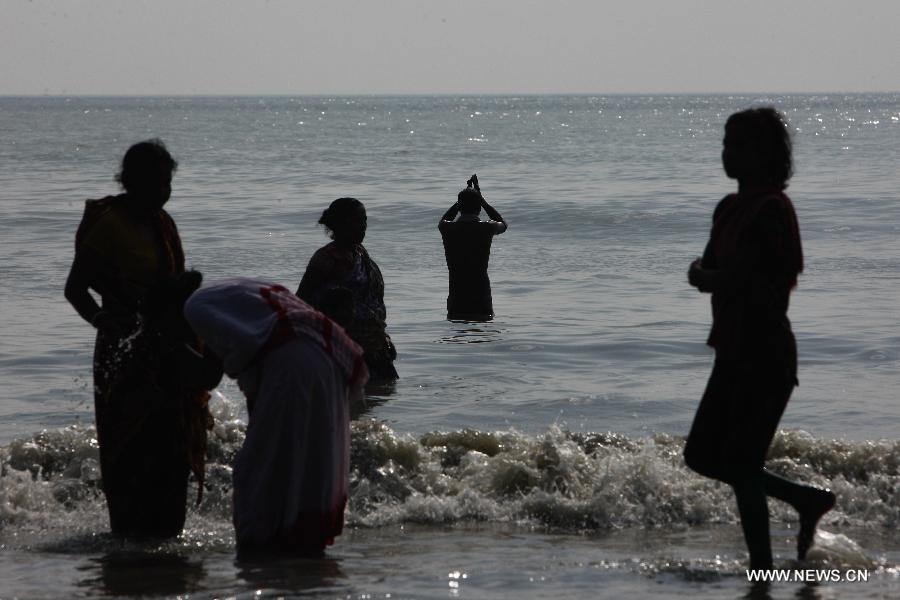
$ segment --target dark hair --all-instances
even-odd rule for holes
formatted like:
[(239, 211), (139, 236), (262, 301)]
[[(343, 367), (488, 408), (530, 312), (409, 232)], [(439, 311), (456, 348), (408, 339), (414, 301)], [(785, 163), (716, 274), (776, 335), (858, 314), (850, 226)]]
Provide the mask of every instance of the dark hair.
[(178, 165), (160, 139), (154, 138), (134, 144), (128, 149), (122, 160), (120, 172), (116, 175), (116, 179), (126, 191), (133, 191), (149, 178), (157, 175), (160, 167), (172, 172), (176, 170)]
[(326, 228), (332, 238), (334, 230), (344, 224), (352, 213), (359, 208), (364, 208), (363, 204), (355, 198), (349, 197), (344, 197), (334, 200), (323, 212), (318, 222)]
[(477, 214), (481, 211), (482, 195), (478, 191), (470, 187), (468, 187), (459, 192), (457, 200), (459, 206), (460, 212), (468, 214)]
[(732, 114), (728, 119), (725, 126), (726, 130), (730, 128), (736, 129), (754, 139), (765, 159), (762, 166), (764, 176), (783, 188), (787, 187), (787, 182), (793, 174), (792, 143), (786, 118), (773, 107), (759, 107), (745, 110)]

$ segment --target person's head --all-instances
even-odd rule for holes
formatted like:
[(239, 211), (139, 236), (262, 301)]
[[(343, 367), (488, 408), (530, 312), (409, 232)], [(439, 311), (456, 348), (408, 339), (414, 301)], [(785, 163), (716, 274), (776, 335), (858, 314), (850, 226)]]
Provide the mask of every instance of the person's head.
[(318, 222), (324, 226), (332, 239), (343, 244), (359, 244), (364, 240), (367, 226), (367, 217), (364, 205), (358, 199), (346, 197), (334, 200), (323, 213)]
[(116, 178), (128, 195), (149, 209), (159, 209), (167, 202), (171, 194), (172, 173), (177, 169), (177, 163), (172, 157), (161, 140), (151, 139), (132, 145), (128, 150), (122, 160), (121, 169)]
[(459, 209), (462, 214), (477, 216), (481, 212), (482, 196), (478, 191), (471, 187), (468, 187), (459, 192), (457, 199)]
[(732, 114), (726, 121), (722, 155), (723, 165), (727, 176), (746, 184), (770, 184), (784, 189), (793, 172), (792, 155), (792, 145), (787, 123), (782, 114), (772, 107), (751, 108)]

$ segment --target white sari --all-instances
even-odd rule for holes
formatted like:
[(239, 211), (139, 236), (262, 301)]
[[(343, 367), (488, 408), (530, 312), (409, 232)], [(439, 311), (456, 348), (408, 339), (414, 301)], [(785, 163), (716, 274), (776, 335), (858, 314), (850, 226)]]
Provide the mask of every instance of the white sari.
[(367, 375), (361, 349), (335, 324), (282, 287), (259, 281), (236, 279), (213, 284), (197, 291), (185, 304), (185, 314), (194, 329), (223, 360), (226, 373), (237, 379), (248, 398), (250, 416), (246, 439), (234, 462), (234, 522), (239, 546), (320, 551), (341, 533), (348, 490), (349, 454), (349, 395), (361, 395)]

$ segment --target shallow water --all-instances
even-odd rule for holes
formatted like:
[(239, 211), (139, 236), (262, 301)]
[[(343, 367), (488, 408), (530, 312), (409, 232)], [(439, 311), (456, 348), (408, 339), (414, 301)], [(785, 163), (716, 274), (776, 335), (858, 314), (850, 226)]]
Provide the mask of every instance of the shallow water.
[[(749, 592), (742, 541), (730, 488), (691, 474), (680, 459), (684, 439), (663, 434), (647, 438), (571, 432), (554, 427), (542, 434), (469, 430), (422, 434), (397, 433), (379, 421), (364, 418), (353, 424), (350, 498), (345, 532), (322, 561), (279, 556), (236, 560), (231, 525), (231, 461), (243, 439), (244, 425), (234, 404), (220, 394), (213, 403), (217, 423), (211, 435), (204, 502), (190, 510), (184, 535), (168, 543), (122, 542), (109, 535), (98, 477), (96, 444), (92, 427), (74, 426), (14, 441), (0, 451), (4, 471), (0, 483), (0, 555), (0, 576), (11, 596), (40, 597), (120, 595), (222, 597), (281, 594), (340, 598), (453, 597), (493, 598), (558, 596), (563, 598), (612, 597), (734, 596)], [(793, 563), (796, 515), (783, 504), (771, 502), (773, 547), (780, 568), (865, 570), (867, 583), (825, 583), (811, 591), (799, 583), (774, 585), (778, 593), (801, 589), (813, 598), (843, 597), (844, 589), (861, 598), (888, 597), (900, 589), (900, 549), (895, 542), (900, 515), (897, 488), (900, 442), (842, 442), (817, 439), (803, 432), (779, 433), (771, 449), (769, 467), (778, 473), (834, 489), (839, 503), (821, 522), (823, 533), (806, 564)]]
[[(0, 121), (8, 143), (0, 146), (1, 253), (0, 440), (0, 566), (1, 596), (38, 597), (117, 595), (248, 597), (254, 589), (326, 597), (622, 597), (739, 597), (748, 591), (731, 493), (684, 470), (679, 450), (711, 366), (708, 299), (686, 286), (686, 265), (703, 250), (715, 202), (734, 187), (721, 172), (719, 157), (723, 119), (739, 108), (768, 101), (786, 112), (794, 127), (797, 173), (789, 190), (798, 210), (807, 265), (790, 307), (800, 351), (800, 380), (772, 449), (771, 468), (836, 490), (840, 502), (823, 527), (861, 544), (856, 558), (820, 557), (819, 564), (872, 560), (873, 580), (867, 585), (775, 586), (772, 597), (889, 597), (898, 590), (900, 490), (897, 401), (900, 190), (900, 98), (896, 95), (831, 96), (199, 98), (0, 98)], [(312, 252), (327, 240), (314, 221), (333, 198), (354, 194), (366, 204), (370, 218), (366, 246), (385, 274), (389, 329), (399, 350), (397, 386), (373, 390), (355, 425), (353, 490), (345, 532), (323, 563), (235, 565), (231, 537), (229, 460), (240, 444), (244, 411), (237, 387), (225, 382), (217, 394), (217, 423), (205, 503), (190, 515), (186, 536), (166, 546), (123, 546), (105, 537), (106, 513), (98, 493), (90, 377), (91, 331), (64, 301), (61, 292), (84, 199), (114, 193), (117, 162), (130, 142), (161, 136), (180, 162), (169, 207), (183, 236), (189, 262), (209, 279), (254, 275), (295, 287)], [(484, 325), (445, 321), (446, 273), (437, 222), (472, 172), (477, 172), (486, 196), (511, 225), (493, 245), (491, 271), (497, 320)], [(793, 514), (772, 501), (776, 553), (785, 561), (791, 557)]]
[[(617, 531), (595, 536), (574, 536), (497, 527), (436, 528), (413, 525), (379, 530), (356, 530), (344, 534), (341, 545), (322, 560), (283, 557), (238, 561), (230, 551), (142, 546), (114, 547), (109, 541), (72, 540), (69, 547), (49, 546), (31, 549), (54, 574), (58, 587), (34, 595), (45, 577), (8, 559), (1, 568), (9, 594), (23, 593), (32, 598), (145, 596), (207, 598), (219, 597), (400, 598), (621, 598), (630, 595), (642, 598), (872, 598), (891, 598), (900, 583), (896, 569), (870, 568), (868, 582), (821, 585), (787, 584), (770, 586), (767, 596), (747, 583), (742, 564), (727, 552), (742, 540), (735, 526), (670, 532)], [(870, 546), (882, 541), (870, 539)]]

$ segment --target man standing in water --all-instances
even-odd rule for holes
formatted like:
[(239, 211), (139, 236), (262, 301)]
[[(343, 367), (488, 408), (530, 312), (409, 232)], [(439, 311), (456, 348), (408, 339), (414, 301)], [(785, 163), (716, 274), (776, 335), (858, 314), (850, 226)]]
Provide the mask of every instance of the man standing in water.
[[(467, 187), (458, 194), (457, 202), (440, 218), (439, 229), (442, 235), (449, 275), (449, 291), (447, 306), (449, 320), (487, 321), (494, 318), (490, 282), (487, 272), (493, 236), (507, 231), (507, 225), (500, 214), (486, 202), (481, 193), (477, 176), (473, 175), (467, 182)], [(484, 222), (478, 217), (483, 207), (490, 220)]]

